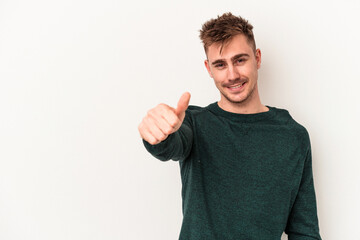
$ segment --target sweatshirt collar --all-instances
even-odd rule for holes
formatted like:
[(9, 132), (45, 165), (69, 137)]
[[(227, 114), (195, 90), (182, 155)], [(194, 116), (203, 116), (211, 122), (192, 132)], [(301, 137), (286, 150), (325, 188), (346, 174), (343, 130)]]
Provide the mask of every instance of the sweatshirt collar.
[(265, 112), (253, 113), (249, 114), (235, 113), (226, 111), (219, 107), (218, 102), (215, 102), (205, 107), (209, 110), (215, 114), (218, 115), (222, 116), (231, 120), (238, 121), (252, 122), (257, 121), (269, 119), (276, 115), (276, 108), (271, 106), (265, 105), (265, 106), (269, 108), (269, 110)]

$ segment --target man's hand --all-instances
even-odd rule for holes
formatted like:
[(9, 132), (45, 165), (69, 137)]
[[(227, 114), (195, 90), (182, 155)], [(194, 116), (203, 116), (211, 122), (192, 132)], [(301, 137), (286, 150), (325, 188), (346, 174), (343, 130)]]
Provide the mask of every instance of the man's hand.
[(185, 92), (178, 101), (177, 108), (175, 109), (165, 104), (159, 104), (154, 108), (148, 111), (146, 116), (142, 120), (138, 127), (141, 137), (148, 142), (153, 145), (157, 144), (164, 140), (171, 134), (177, 131), (180, 127), (185, 117), (185, 111), (188, 107), (191, 95), (187, 92)]

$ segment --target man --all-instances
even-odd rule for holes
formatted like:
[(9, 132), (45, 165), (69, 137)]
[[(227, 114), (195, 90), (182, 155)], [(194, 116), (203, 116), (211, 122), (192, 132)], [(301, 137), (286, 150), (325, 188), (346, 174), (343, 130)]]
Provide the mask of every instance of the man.
[(280, 239), (283, 232), (288, 233), (288, 240), (305, 239), (321, 239), (319, 232), (315, 192), (313, 181), (311, 149), (309, 135), (306, 129), (292, 118), (287, 110), (261, 104), (258, 89), (258, 70), (261, 64), (261, 51), (256, 46), (252, 30), (252, 25), (242, 18), (227, 13), (205, 23), (200, 31), (200, 37), (204, 45), (206, 55), (205, 66), (220, 93), (220, 100), (205, 107), (189, 106), (190, 94), (184, 92), (175, 109), (163, 103), (150, 110), (139, 125), (139, 131), (147, 150), (154, 156), (163, 161), (171, 159), (179, 161), (182, 182), (183, 218), (179, 239), (184, 240), (216, 239), (223, 240), (232, 239), (261, 240)]

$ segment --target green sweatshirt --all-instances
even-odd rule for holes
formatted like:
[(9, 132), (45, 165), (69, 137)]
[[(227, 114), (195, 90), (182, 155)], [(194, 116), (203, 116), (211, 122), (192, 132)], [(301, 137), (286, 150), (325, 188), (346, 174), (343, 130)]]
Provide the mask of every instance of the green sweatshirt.
[(183, 220), (179, 240), (279, 240), (284, 230), (290, 240), (321, 239), (319, 232), (315, 191), (313, 181), (311, 147), (309, 135), (305, 127), (296, 122), (291, 116), (287, 110), (269, 106), (269, 111), (252, 114), (238, 114), (225, 111), (215, 102), (204, 108), (196, 106), (188, 106), (184, 121), (178, 131), (168, 136), (166, 140), (156, 145), (152, 145), (143, 140), (146, 149), (154, 156), (163, 161), (171, 160), (179, 161), (182, 185), (182, 200)]

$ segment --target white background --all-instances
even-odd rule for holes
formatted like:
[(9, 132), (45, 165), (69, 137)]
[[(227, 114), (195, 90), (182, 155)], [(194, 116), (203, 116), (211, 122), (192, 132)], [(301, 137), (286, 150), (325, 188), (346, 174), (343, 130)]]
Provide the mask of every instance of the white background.
[(146, 152), (137, 131), (137, 126), (148, 109), (161, 102), (174, 106), (182, 93), (188, 90), (192, 95), (191, 104), (205, 106), (219, 99), (219, 95), (203, 64), (205, 57), (198, 35), (202, 22), (228, 11), (246, 18), (253, 24), (257, 45), (262, 51), (262, 67), (259, 74), (259, 87), (262, 104), (288, 109), (290, 114), (308, 130), (312, 145), (314, 178), (321, 235), (326, 240), (349, 240), (360, 239), (360, 175), (359, 132), (360, 114), (359, 101), (360, 5), (359, 1), (240, 1), (158, 1), (87, 1), (73, 0), (51, 1), (0, 0), (0, 239), (55, 240), (72, 239), (76, 240), (109, 239), (178, 239), (182, 219), (180, 171), (177, 161), (161, 162)]

